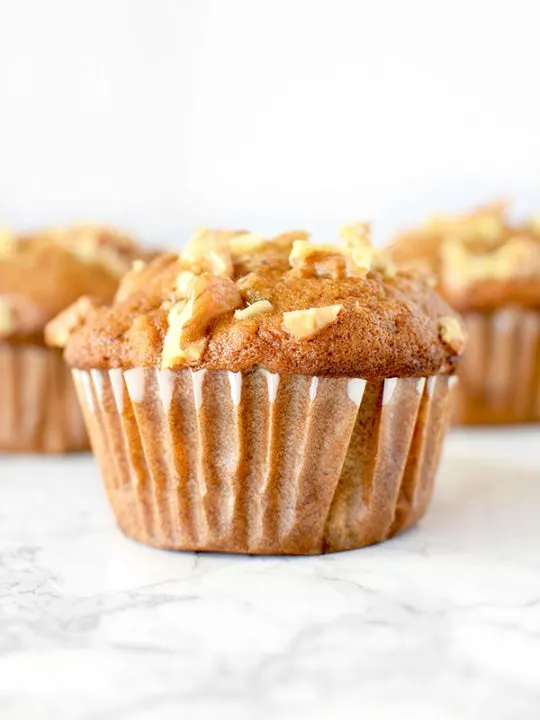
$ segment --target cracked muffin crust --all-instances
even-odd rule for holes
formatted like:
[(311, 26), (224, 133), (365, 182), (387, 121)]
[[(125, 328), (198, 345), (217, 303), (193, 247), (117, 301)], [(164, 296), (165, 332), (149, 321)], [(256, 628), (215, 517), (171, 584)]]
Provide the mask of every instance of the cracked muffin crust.
[[(68, 316), (58, 318), (48, 331), (49, 342), (66, 346), (67, 363), (78, 368), (124, 368), (151, 366), (167, 369), (183, 368), (242, 371), (258, 366), (276, 373), (374, 378), (423, 376), (452, 371), (464, 341), (459, 319), (439, 296), (414, 273), (398, 271), (390, 260), (370, 246), (368, 229), (363, 225), (343, 229), (339, 245), (317, 245), (309, 242), (305, 232), (292, 232), (267, 241), (253, 234), (228, 231), (200, 231), (181, 254), (163, 254), (145, 266), (140, 265), (126, 275), (111, 306), (102, 307), (87, 302), (75, 326)], [(453, 320), (451, 338), (445, 328)]]

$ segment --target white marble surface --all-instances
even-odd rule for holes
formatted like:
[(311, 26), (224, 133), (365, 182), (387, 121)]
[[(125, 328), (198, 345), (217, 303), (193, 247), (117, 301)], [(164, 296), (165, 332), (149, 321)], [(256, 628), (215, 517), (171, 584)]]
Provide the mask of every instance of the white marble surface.
[(265, 559), (166, 553), (146, 548), (124, 538), (114, 526), (91, 458), (0, 458), (0, 715), (2, 719), (136, 720), (184, 718), (310, 718), (385, 718), (513, 720), (540, 716), (540, 428), (510, 432), (453, 433), (448, 442), (434, 503), (423, 523), (405, 535), (378, 547), (319, 558)]

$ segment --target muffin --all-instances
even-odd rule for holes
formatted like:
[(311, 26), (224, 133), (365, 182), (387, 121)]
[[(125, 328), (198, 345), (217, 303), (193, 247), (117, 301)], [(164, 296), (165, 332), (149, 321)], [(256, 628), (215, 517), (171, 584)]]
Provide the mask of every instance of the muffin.
[(460, 365), (460, 382), (455, 404), (455, 422), (462, 424), (489, 424), (538, 422), (540, 418), (540, 223), (536, 221), (520, 224), (510, 223), (504, 203), (496, 203), (463, 216), (434, 219), (418, 230), (401, 235), (389, 249), (393, 258), (405, 267), (423, 267), (434, 274), (440, 292), (455, 310), (463, 315), (469, 337), (467, 350)]
[(98, 307), (85, 299), (55, 322), (59, 345), (67, 338), (65, 357), (73, 372), (92, 443), (119, 527), (131, 538), (160, 548), (254, 554), (315, 554), (361, 547), (393, 536), (416, 522), (428, 506), (448, 415), (451, 384), (464, 341), (460, 320), (434, 291), (411, 274), (399, 271), (370, 245), (366, 225), (343, 229), (340, 245), (313, 245), (304, 232), (291, 232), (269, 240), (250, 233), (200, 230), (181, 254), (165, 254), (127, 274), (111, 307)]
[(90, 294), (103, 302), (112, 300), (120, 278), (139, 254), (137, 247), (127, 236), (115, 230), (81, 225), (74, 227), (20, 236), (2, 230), (0, 237), (0, 451), (29, 452), (61, 452), (88, 449), (89, 445), (71, 377), (58, 350), (46, 347), (43, 330), (47, 322), (82, 295)]

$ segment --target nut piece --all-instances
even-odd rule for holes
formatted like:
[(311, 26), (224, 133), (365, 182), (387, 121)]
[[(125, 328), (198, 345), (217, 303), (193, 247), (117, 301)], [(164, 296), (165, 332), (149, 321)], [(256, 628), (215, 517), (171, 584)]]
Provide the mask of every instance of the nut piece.
[(425, 232), (434, 233), (449, 236), (453, 235), (465, 239), (481, 239), (489, 243), (497, 242), (504, 233), (507, 220), (507, 213), (508, 205), (506, 201), (498, 201), (478, 208), (471, 212), (456, 216), (435, 215), (430, 218), (425, 225)]
[(353, 249), (359, 246), (371, 247), (371, 232), (369, 223), (356, 223), (351, 225), (345, 225), (340, 228), (339, 235), (342, 246), (348, 249)]
[(397, 266), (385, 250), (373, 249), (372, 254), (372, 269), (378, 271), (386, 277), (395, 277), (397, 273)]
[(189, 301), (180, 301), (174, 305), (169, 311), (168, 316), (168, 329), (164, 341), (162, 356), (162, 368), (167, 369), (179, 365), (188, 364), (199, 361), (203, 354), (207, 343), (207, 338), (204, 337), (197, 342), (190, 343), (185, 341), (183, 334), (184, 324), (189, 316), (189, 312), (185, 312)]
[(462, 240), (456, 239), (449, 239), (441, 245), (441, 284), (451, 292), (459, 292), (476, 283), (488, 280), (497, 280), (502, 281), (515, 277), (535, 277), (540, 275), (540, 245), (533, 240), (523, 237), (515, 237), (510, 239), (498, 248), (481, 253), (470, 250)]
[(0, 296), (0, 338), (7, 337), (12, 333), (13, 327), (13, 320), (11, 307), (8, 301)]
[(210, 272), (215, 275), (233, 278), (233, 266), (229, 244), (231, 239), (239, 235), (246, 234), (241, 231), (233, 230), (212, 230), (205, 228), (199, 228), (179, 256), (183, 261), (190, 266), (195, 274), (199, 274), (203, 272)]
[(42, 239), (51, 241), (85, 263), (94, 263), (99, 265), (111, 274), (119, 278), (123, 276), (129, 269), (136, 246), (129, 236), (115, 228), (85, 224), (62, 228), (54, 228), (42, 234)]
[(176, 285), (176, 294), (182, 299), (187, 298), (191, 291), (196, 275), (192, 272), (188, 270), (182, 270), (179, 274), (177, 278)]
[(371, 270), (375, 270), (388, 277), (396, 276), (397, 267), (385, 251), (372, 248), (370, 241), (370, 229), (368, 224), (359, 223), (351, 226), (344, 226), (340, 231), (340, 245), (328, 244), (313, 244), (306, 240), (298, 240), (294, 242), (289, 258), (290, 266), (297, 272), (305, 276), (314, 275), (318, 277), (330, 277), (334, 279), (340, 279), (344, 277), (362, 275)]
[(258, 249), (266, 242), (264, 236), (259, 234), (246, 232), (236, 235), (229, 240), (229, 250), (233, 257), (237, 257), (243, 255), (248, 254)]
[(46, 343), (50, 346), (62, 348), (66, 346), (70, 336), (97, 310), (99, 306), (94, 299), (88, 296), (83, 296), (63, 311), (46, 325), (44, 334)]
[[(355, 224), (342, 226), (340, 230), (340, 243), (350, 256), (355, 269), (367, 272), (374, 268), (374, 259), (376, 256), (382, 259), (383, 255), (381, 251), (375, 251), (371, 245), (371, 238), (370, 225), (367, 223), (357, 223)], [(380, 270), (385, 266), (380, 259), (376, 269)]]
[(289, 258), (289, 263), (293, 270), (303, 275), (314, 275), (318, 277), (331, 277), (335, 279), (346, 277), (349, 260), (346, 250), (336, 245), (330, 244), (314, 244), (306, 240), (295, 240)]
[(239, 309), (235, 310), (234, 315), (235, 320), (243, 320), (258, 314), (269, 312), (273, 309), (272, 305), (269, 301), (265, 300), (260, 300), (255, 302), (243, 309)]
[(438, 319), (439, 334), (442, 342), (457, 354), (461, 354), (465, 346), (466, 340), (461, 324), (456, 316), (444, 316)]
[(130, 270), (123, 276), (114, 298), (115, 302), (122, 302), (128, 298), (139, 286), (139, 275), (145, 268), (147, 264), (143, 261), (139, 259), (133, 261)]
[[(536, 233), (540, 233), (540, 215), (536, 215), (531, 218), (529, 222), (529, 227)], [(0, 235), (1, 237), (1, 232)]]
[(242, 298), (235, 284), (228, 278), (215, 276), (208, 273), (204, 273), (193, 280), (189, 299), (178, 302), (169, 310), (168, 316), (169, 328), (165, 337), (162, 356), (162, 368), (171, 368), (178, 364), (189, 364), (199, 361), (204, 352), (207, 342), (205, 335), (210, 323), (222, 315), (229, 313), (242, 305)]
[(283, 327), (290, 335), (297, 339), (305, 339), (313, 336), (325, 327), (335, 321), (343, 306), (339, 304), (334, 305), (287, 312), (283, 313)]
[(0, 258), (7, 257), (11, 255), (15, 252), (16, 246), (16, 239), (13, 233), (7, 228), (0, 227)]

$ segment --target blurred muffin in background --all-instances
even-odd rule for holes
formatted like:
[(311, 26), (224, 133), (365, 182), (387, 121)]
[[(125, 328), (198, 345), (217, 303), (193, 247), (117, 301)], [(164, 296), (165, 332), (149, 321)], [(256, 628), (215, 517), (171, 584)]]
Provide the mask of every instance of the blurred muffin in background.
[(27, 452), (63, 452), (87, 449), (88, 442), (70, 374), (64, 365), (60, 352), (46, 347), (44, 336), (45, 324), (82, 295), (91, 295), (98, 302), (111, 301), (121, 277), (141, 254), (141, 250), (129, 236), (115, 229), (86, 225), (79, 225), (17, 236), (6, 230), (0, 230), (0, 451)]
[(258, 554), (315, 554), (361, 547), (395, 535), (414, 524), (428, 507), (447, 422), (453, 375), (465, 342), (461, 324), (447, 304), (422, 280), (400, 272), (382, 252), (371, 248), (367, 225), (345, 227), (337, 244), (313, 245), (304, 231), (290, 232), (267, 241), (256, 234), (200, 230), (180, 255), (167, 253), (125, 275), (112, 305), (99, 307), (84, 299), (60, 315), (50, 326), (49, 341), (66, 345), (65, 357), (72, 369), (108, 497), (122, 531), (138, 541), (163, 548)]
[(435, 217), (420, 228), (401, 234), (389, 248), (390, 255), (402, 266), (433, 274), (440, 292), (454, 308), (463, 315), (469, 336), (467, 348), (459, 368), (460, 380), (456, 399), (455, 422), (465, 424), (486, 424), (538, 422), (540, 418), (540, 220), (519, 224), (513, 223), (508, 219), (506, 203), (494, 203), (464, 215), (453, 217)]

